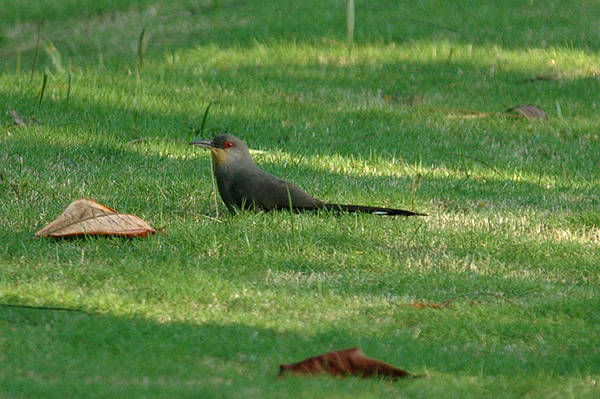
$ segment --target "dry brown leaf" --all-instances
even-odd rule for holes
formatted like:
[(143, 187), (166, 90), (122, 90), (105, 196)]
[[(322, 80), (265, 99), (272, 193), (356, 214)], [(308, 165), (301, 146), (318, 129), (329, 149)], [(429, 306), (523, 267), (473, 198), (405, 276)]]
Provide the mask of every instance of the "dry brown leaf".
[(454, 118), (469, 119), (491, 117), (503, 117), (515, 118), (520, 118), (523, 116), (514, 114), (498, 112), (486, 112), (473, 110), (459, 109), (433, 108), (429, 111), (447, 113), (449, 118)]
[(414, 378), (419, 377), (407, 371), (400, 369), (374, 358), (367, 357), (360, 348), (352, 348), (320, 355), (297, 363), (287, 365), (283, 364), (280, 365), (280, 376), (290, 373), (297, 374), (316, 374), (327, 373), (338, 376), (356, 375), (365, 378), (378, 376), (383, 377), (389, 377), (394, 379), (411, 377)]
[(156, 230), (143, 220), (137, 216), (125, 214), (121, 214), (110, 208), (100, 204), (93, 200), (89, 199), (78, 199), (70, 204), (58, 218), (40, 230), (35, 233), (35, 237), (66, 237), (82, 235), (105, 235), (131, 237), (145, 237), (149, 234), (155, 234)]
[(20, 116), (18, 112), (15, 110), (9, 110), (9, 113), (15, 123), (14, 127), (19, 126), (26, 126), (32, 123), (40, 124), (39, 123), (34, 117), (27, 119), (26, 119)]
[(10, 110), (9, 112), (14, 121), (16, 125), (21, 126), (25, 126), (26, 124), (23, 118), (21, 117), (20, 116), (17, 111), (13, 110)]
[(518, 105), (507, 110), (507, 112), (484, 112), (472, 110), (436, 108), (431, 109), (430, 111), (448, 113), (450, 118), (458, 118), (465, 119), (491, 117), (504, 117), (516, 119), (520, 118), (533, 119), (546, 119), (548, 118), (546, 113), (538, 107), (533, 105), (524, 104), (522, 105)]
[(516, 112), (528, 119), (548, 119), (547, 114), (540, 108), (534, 105), (524, 104), (518, 105), (510, 108), (507, 112)]

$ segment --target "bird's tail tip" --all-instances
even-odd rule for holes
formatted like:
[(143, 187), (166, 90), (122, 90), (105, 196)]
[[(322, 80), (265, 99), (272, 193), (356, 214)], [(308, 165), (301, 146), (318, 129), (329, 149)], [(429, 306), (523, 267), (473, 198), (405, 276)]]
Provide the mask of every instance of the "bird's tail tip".
[(336, 211), (355, 213), (368, 213), (376, 215), (387, 216), (392, 216), (396, 215), (403, 216), (429, 216), (428, 214), (405, 210), (399, 209), (379, 207), (352, 205), (330, 204), (325, 204), (324, 209)]

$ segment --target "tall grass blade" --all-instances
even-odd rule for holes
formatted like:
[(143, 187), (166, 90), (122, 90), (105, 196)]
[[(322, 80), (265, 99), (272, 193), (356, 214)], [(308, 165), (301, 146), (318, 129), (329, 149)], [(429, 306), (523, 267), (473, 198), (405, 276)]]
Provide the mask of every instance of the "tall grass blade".
[(41, 105), (45, 92), (49, 75), (49, 71), (46, 69), (44, 73), (42, 86), (39, 98), (38, 106)]
[[(210, 157), (211, 167), (211, 178), (213, 197), (215, 208), (216, 215), (215, 216), (218, 220), (219, 216), (219, 211), (217, 193), (216, 179), (215, 172), (215, 168), (212, 156)], [(203, 118), (201, 123), (200, 132), (200, 136), (202, 137), (209, 112), (212, 104), (210, 101), (203, 115)]]
[(354, 34), (355, 18), (354, 0), (347, 0), (347, 42), (349, 55), (351, 54), (353, 43)]
[(42, 21), (39, 21), (38, 25), (37, 38), (36, 49), (31, 73), (30, 82), (33, 82), (33, 79), (37, 65), (38, 60), (39, 56), (39, 52), (41, 41), (41, 35)]
[(70, 96), (72, 84), (72, 75), (71, 71), (69, 71), (68, 78), (68, 84), (66, 98), (66, 102), (65, 106), (68, 107)]
[(420, 172), (419, 174), (418, 172), (413, 182), (411, 192), (411, 205), (412, 209), (414, 209), (415, 203), (416, 192), (421, 176)]
[(201, 124), (200, 131), (200, 135), (202, 136), (205, 126), (209, 111), (212, 104), (210, 101), (204, 113), (203, 118)]
[(449, 65), (452, 61), (452, 58), (454, 54), (455, 48), (454, 44), (452, 44), (450, 48), (448, 57), (447, 62)]
[(51, 61), (55, 71), (58, 74), (63, 74), (65, 71), (62, 64), (62, 58), (60, 53), (54, 44), (50, 40), (46, 40), (43, 46), (46, 53)]
[(146, 49), (146, 43), (147, 43), (145, 39), (146, 33), (146, 28), (144, 27), (141, 32), (140, 35), (138, 43), (137, 63), (136, 67), (137, 77), (138, 79), (140, 77), (140, 73), (144, 58)]
[(557, 115), (559, 119), (564, 119), (562, 112), (562, 109), (559, 101), (556, 98), (555, 103)]
[(295, 228), (294, 219), (294, 210), (291, 195), (288, 187), (288, 197), (290, 220), (292, 236), (293, 241), (295, 245), (297, 245), (297, 241)]

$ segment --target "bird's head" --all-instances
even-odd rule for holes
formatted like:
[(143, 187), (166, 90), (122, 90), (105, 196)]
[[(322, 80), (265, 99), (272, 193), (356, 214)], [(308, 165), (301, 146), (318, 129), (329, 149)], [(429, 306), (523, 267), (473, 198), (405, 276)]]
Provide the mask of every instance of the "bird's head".
[(212, 140), (196, 140), (189, 143), (191, 145), (195, 145), (201, 147), (210, 149), (213, 159), (215, 167), (221, 166), (233, 161), (239, 162), (244, 161), (251, 160), (248, 148), (244, 142), (235, 136), (230, 134), (224, 134), (226, 135), (221, 135)]

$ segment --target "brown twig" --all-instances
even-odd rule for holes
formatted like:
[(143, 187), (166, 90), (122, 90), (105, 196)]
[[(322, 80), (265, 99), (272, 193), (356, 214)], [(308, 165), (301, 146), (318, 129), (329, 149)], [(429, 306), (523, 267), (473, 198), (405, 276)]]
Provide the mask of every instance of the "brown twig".
[(448, 307), (448, 305), (442, 303), (442, 304), (423, 302), (415, 302), (417, 301), (407, 304), (403, 304), (400, 306), (407, 307), (412, 307), (421, 309), (423, 308), (427, 308), (440, 309)]
[(210, 157), (211, 171), (211, 178), (213, 197), (215, 208), (215, 214), (218, 221), (219, 215), (219, 211), (217, 195), (216, 179), (215, 172), (215, 166), (213, 163), (213, 159), (214, 158)]
[(510, 300), (500, 295), (491, 293), (479, 292), (475, 292), (477, 293), (467, 293), (458, 295), (450, 298), (442, 302), (441, 301), (441, 305), (446, 307), (450, 305), (451, 302), (459, 298), (468, 297), (484, 296), (488, 296), (503, 300), (511, 304), (516, 306), (516, 304)]
[(154, 140), (165, 140), (180, 143), (186, 143), (186, 142), (182, 140), (169, 138), (151, 137), (143, 137), (139, 138), (129, 141), (128, 144), (133, 144), (138, 142)]
[(540, 75), (530, 78), (519, 81), (518, 83), (528, 83), (540, 81), (551, 81), (558, 80), (559, 76), (556, 74), (546, 74), (544, 75)]
[(491, 165), (484, 161), (478, 158), (468, 155), (456, 153), (446, 153), (444, 154), (450, 155), (468, 158), (475, 160), (483, 164), (491, 169), (496, 173), (499, 174), (498, 170)]

